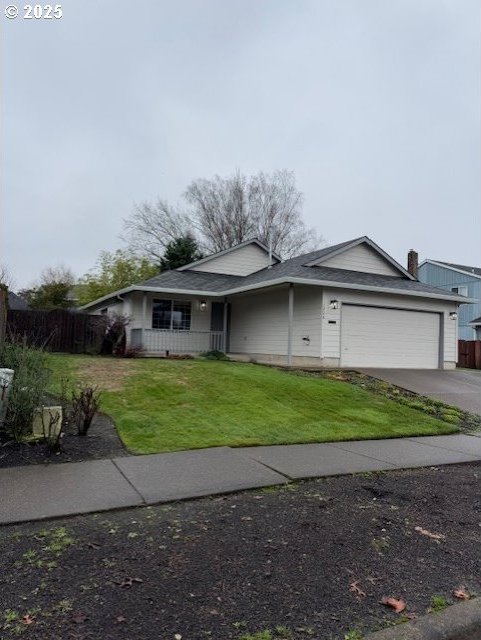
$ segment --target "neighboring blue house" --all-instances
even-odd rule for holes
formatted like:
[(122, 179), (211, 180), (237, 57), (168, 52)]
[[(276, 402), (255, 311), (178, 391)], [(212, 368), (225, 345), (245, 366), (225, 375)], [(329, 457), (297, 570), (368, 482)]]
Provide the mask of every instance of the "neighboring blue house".
[(481, 268), (438, 261), (427, 259), (419, 266), (418, 275), (419, 281), (474, 299), (478, 300), (478, 304), (470, 304), (460, 305), (458, 319), (459, 339), (464, 340), (481, 339)]

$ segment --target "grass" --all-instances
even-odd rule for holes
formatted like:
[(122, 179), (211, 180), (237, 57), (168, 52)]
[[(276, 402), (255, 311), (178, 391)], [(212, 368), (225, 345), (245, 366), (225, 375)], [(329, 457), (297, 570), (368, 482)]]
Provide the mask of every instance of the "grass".
[(51, 392), (59, 392), (62, 377), (68, 377), (73, 381), (81, 380), (103, 388), (102, 410), (113, 418), (124, 443), (131, 452), (148, 453), (220, 446), (247, 446), (365, 439), (453, 433), (457, 430), (455, 426), (366, 390), (341, 381), (309, 377), (253, 364), (216, 361), (140, 359), (134, 360), (51, 354), (49, 360), (52, 371)]

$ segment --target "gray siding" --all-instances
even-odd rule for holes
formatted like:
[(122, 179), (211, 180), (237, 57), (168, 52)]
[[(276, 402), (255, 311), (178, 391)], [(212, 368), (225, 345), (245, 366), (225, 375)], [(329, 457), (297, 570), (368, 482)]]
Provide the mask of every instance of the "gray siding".
[(383, 275), (393, 275), (399, 277), (400, 273), (396, 268), (370, 247), (364, 244), (360, 244), (337, 255), (322, 262), (322, 266)]
[(245, 276), (260, 270), (268, 266), (268, 255), (262, 248), (255, 244), (250, 244), (230, 252), (222, 256), (214, 257), (202, 264), (192, 267), (193, 270), (197, 271), (224, 274), (230, 275)]
[(418, 277), (420, 281), (446, 290), (451, 292), (452, 287), (467, 286), (468, 291), (467, 295), (480, 301), (476, 304), (470, 304), (460, 305), (459, 310), (458, 325), (459, 339), (466, 340), (471, 340), (476, 339), (476, 334), (474, 329), (467, 324), (475, 318), (481, 316), (481, 283), (481, 279), (464, 273), (440, 266), (427, 263), (420, 266)]

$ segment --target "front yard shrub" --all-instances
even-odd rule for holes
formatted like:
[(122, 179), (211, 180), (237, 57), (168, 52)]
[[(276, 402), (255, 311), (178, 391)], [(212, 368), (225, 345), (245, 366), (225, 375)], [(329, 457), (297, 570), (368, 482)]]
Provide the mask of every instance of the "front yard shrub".
[(8, 405), (5, 421), (0, 427), (5, 434), (20, 442), (27, 433), (31, 432), (34, 413), (36, 409), (42, 402), (49, 380), (49, 370), (47, 366), (47, 354), (41, 349), (28, 346), (24, 340), (16, 339), (4, 344), (0, 353), (0, 366), (15, 370), (10, 390)]
[(100, 407), (100, 400), (101, 394), (97, 387), (85, 386), (87, 387), (81, 387), (72, 391), (72, 411), (74, 419), (76, 423), (79, 436), (86, 436), (94, 418)]
[(200, 354), (200, 358), (201, 357), (207, 360), (221, 360), (226, 361), (230, 360), (226, 355), (224, 352), (217, 350), (212, 350)]

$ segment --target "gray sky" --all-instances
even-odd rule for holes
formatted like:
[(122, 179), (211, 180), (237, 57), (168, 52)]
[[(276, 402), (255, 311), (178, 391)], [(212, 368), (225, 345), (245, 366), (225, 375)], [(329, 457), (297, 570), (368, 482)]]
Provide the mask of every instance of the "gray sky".
[(481, 264), (480, 179), (480, 21), (478, 0), (141, 0), (69, 0), (62, 2), (63, 16), (60, 20), (7, 20), (4, 1), (0, 17), (2, 49), (1, 102), (2, 109), (1, 260), (9, 265), (19, 288), (36, 279), (43, 266), (65, 263), (79, 276), (93, 266), (99, 252), (123, 246), (117, 236), (134, 203), (163, 196), (175, 204), (192, 178), (231, 174), (237, 167), (247, 173), (285, 168), (293, 170), (305, 198), (304, 216), (331, 244), (366, 234), (402, 263), (411, 247), (423, 256), (476, 265)]

